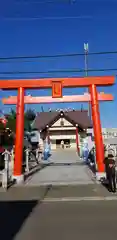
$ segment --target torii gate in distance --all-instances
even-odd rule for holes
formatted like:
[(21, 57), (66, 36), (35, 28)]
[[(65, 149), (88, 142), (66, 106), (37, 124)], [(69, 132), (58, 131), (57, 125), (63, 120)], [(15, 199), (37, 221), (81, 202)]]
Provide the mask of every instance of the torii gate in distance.
[[(16, 179), (17, 183), (23, 181), (22, 168), (22, 162), (23, 144), (24, 122), (24, 104), (25, 96), (24, 98), (25, 89), (35, 89), (39, 88), (43, 89), (48, 88), (52, 88), (52, 97), (55, 101), (53, 102), (56, 102), (55, 98), (62, 98), (62, 89), (65, 87), (88, 87), (89, 89), (90, 96), (91, 100), (92, 118), (93, 122), (94, 136), (96, 149), (96, 160), (98, 168), (97, 178), (99, 179), (105, 175), (104, 164), (103, 162), (104, 158), (104, 149), (102, 135), (100, 118), (98, 97), (97, 86), (109, 86), (113, 85), (115, 81), (115, 77), (113, 76), (100, 76), (98, 77), (83, 77), (61, 78), (29, 79), (7, 80), (1, 80), (0, 83), (0, 88), (6, 90), (14, 90), (18, 89), (18, 94), (16, 103), (17, 103), (16, 127), (16, 138), (15, 149), (14, 172), (14, 179)], [(71, 94), (70, 98), (74, 97)], [(71, 101), (68, 102), (72, 102), (72, 99)]]

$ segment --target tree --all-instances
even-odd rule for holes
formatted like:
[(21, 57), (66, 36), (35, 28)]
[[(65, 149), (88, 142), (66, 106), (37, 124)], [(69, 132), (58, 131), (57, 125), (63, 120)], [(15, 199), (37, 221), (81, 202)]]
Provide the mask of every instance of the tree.
[(29, 109), (25, 112), (25, 118), (29, 121), (31, 122), (35, 119), (36, 115), (34, 111), (35, 110)]
[(4, 124), (0, 121), (0, 132), (2, 132), (5, 128)]
[[(31, 131), (31, 124), (33, 120), (34, 120), (36, 116), (35, 112), (31, 109), (29, 109), (25, 112), (24, 117), (24, 129), (27, 131)], [(16, 113), (12, 108), (9, 115), (7, 115), (7, 119), (6, 128), (9, 128), (14, 134), (16, 130)]]
[(7, 115), (7, 119), (6, 128), (9, 128), (14, 134), (16, 130), (16, 113), (12, 108), (11, 111), (9, 115)]
[(10, 114), (11, 118), (16, 119), (16, 111), (12, 109), (11, 110)]
[(34, 111), (35, 110), (29, 109), (25, 112), (24, 119), (24, 126), (25, 130), (30, 132), (31, 130), (31, 124), (34, 119), (35, 119), (36, 115)]
[(15, 119), (10, 116), (7, 118), (6, 128), (9, 128), (14, 134), (16, 130), (16, 119)]

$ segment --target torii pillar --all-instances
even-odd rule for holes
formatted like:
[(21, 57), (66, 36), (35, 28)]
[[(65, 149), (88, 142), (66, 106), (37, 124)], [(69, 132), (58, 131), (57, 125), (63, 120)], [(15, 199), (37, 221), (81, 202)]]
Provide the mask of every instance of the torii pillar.
[(78, 129), (78, 125), (76, 123), (76, 148), (78, 155), (80, 154), (79, 143), (79, 134), (77, 133), (79, 133)]
[(104, 163), (104, 147), (103, 143), (102, 134), (100, 118), (99, 106), (98, 97), (96, 86), (97, 85), (92, 84), (89, 88), (89, 89), (91, 96), (91, 105), (92, 115), (93, 125), (94, 135), (96, 151), (96, 159), (98, 168), (98, 172), (96, 174), (97, 179), (101, 179), (101, 177), (104, 177), (105, 173), (104, 175), (105, 170)]
[(14, 168), (13, 178), (16, 179), (17, 183), (21, 183), (23, 181), (22, 164), (23, 152), (22, 148), (23, 150), (24, 134), (24, 89), (25, 88), (22, 87), (18, 88), (18, 94), (17, 105), (16, 122), (16, 134), (15, 151)]

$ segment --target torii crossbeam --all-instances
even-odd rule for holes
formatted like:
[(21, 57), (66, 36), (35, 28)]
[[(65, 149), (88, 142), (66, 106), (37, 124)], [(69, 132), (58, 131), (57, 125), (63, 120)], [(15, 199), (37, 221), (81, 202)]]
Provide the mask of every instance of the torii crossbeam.
[[(54, 103), (58, 103), (75, 102), (91, 102), (91, 99), (90, 94), (86, 93), (83, 95), (70, 95), (68, 96), (66, 95), (60, 98), (52, 98), (51, 96), (37, 97), (33, 97), (30, 95), (24, 97), (24, 103), (27, 104), (42, 104), (46, 103), (47, 104)], [(98, 93), (98, 101), (113, 101), (114, 99), (113, 95), (112, 94)], [(13, 105), (17, 104), (17, 96), (11, 96), (7, 98), (3, 98), (2, 101), (3, 104)]]

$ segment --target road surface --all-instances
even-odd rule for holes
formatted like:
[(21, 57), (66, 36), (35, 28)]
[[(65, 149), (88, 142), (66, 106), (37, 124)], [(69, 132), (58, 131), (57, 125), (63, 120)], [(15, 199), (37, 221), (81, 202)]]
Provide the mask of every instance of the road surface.
[(93, 240), (100, 240), (104, 239), (108, 240), (117, 238), (117, 201), (89, 201), (73, 202), (41, 203), (35, 200), (34, 201), (4, 202), (0, 202), (1, 232), (1, 239), (16, 240), (36, 240), (40, 239), (45, 240), (72, 240), (70, 239), (76, 240), (80, 239)]

